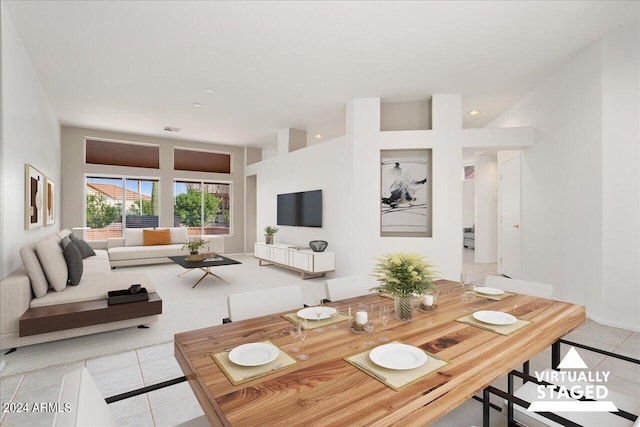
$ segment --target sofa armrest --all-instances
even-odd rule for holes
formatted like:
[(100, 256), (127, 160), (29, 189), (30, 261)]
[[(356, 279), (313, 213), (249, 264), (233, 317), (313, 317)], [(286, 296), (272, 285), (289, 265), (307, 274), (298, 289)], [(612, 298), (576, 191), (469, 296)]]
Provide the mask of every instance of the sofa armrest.
[(125, 246), (125, 238), (121, 237), (119, 238), (108, 238), (106, 241), (106, 248), (107, 250), (115, 247), (121, 247)]
[[(0, 283), (0, 334), (19, 333), (19, 319), (29, 308), (32, 297), (33, 298), (30, 280), (24, 268), (24, 266), (4, 279)], [(0, 348), (5, 348), (1, 342)]]

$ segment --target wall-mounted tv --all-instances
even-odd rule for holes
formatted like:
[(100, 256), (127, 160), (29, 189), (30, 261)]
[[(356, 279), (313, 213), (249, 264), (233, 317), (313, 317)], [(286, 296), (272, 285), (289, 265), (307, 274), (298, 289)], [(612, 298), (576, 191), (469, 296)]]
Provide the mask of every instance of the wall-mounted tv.
[(316, 190), (293, 193), (277, 194), (277, 225), (291, 226), (322, 227), (322, 190)]

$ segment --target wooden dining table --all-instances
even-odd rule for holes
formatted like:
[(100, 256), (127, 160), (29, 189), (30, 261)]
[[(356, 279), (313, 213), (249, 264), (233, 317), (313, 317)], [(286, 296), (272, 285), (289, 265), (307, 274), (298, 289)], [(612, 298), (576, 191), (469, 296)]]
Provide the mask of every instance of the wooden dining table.
[[(438, 310), (431, 314), (415, 311), (413, 321), (398, 321), (392, 315), (384, 333), (392, 340), (415, 346), (449, 362), (445, 367), (397, 391), (349, 363), (344, 359), (381, 344), (382, 326), (377, 322), (375, 331), (368, 336), (353, 334), (348, 321), (337, 324), (338, 328), (324, 328), (323, 332), (308, 331), (304, 349), (309, 359), (262, 377), (234, 386), (213, 359), (211, 355), (246, 343), (270, 341), (285, 352), (298, 345), (289, 334), (290, 323), (281, 313), (175, 334), (175, 356), (211, 425), (222, 426), (425, 426), (441, 417), (502, 376), (544, 350), (565, 334), (585, 322), (585, 306), (520, 294), (498, 301), (477, 297), (472, 304), (462, 302), (460, 296), (461, 288), (458, 282), (441, 280), (436, 283), (440, 290)], [(471, 309), (502, 311), (532, 323), (508, 335), (504, 335), (457, 321)], [(337, 302), (343, 308), (361, 303), (370, 304), (376, 308), (386, 304), (393, 309), (394, 300), (379, 294), (371, 294)], [(478, 402), (479, 420), (483, 408)], [(372, 346), (365, 343), (370, 339), (376, 343)]]

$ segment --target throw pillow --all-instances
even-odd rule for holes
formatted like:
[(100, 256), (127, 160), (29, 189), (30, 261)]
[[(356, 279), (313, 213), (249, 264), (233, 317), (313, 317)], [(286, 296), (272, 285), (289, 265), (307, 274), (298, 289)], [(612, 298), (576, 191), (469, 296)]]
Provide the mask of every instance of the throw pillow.
[(63, 254), (67, 265), (68, 275), (68, 279), (67, 284), (73, 286), (77, 286), (80, 282), (83, 272), (83, 258), (81, 253), (77, 246), (73, 243), (69, 237), (65, 237), (60, 241), (63, 249)]
[(40, 298), (47, 294), (49, 288), (49, 284), (35, 251), (35, 245), (31, 245), (22, 247), (19, 252), (31, 283), (32, 290), (36, 298)]
[(62, 249), (53, 239), (44, 238), (36, 243), (36, 253), (44, 271), (47, 280), (54, 290), (63, 292), (67, 285), (68, 273), (67, 266)]
[(67, 237), (69, 237), (72, 243), (74, 243), (79, 250), (81, 254), (83, 259), (91, 256), (95, 256), (96, 254), (95, 252), (87, 242), (77, 237), (73, 234), (71, 234)]
[(144, 244), (143, 237), (143, 229), (137, 228), (125, 228), (124, 231), (125, 246), (141, 246)]
[(166, 245), (171, 244), (171, 235), (169, 229), (163, 229), (161, 230), (143, 230), (143, 240), (145, 246), (152, 245)]

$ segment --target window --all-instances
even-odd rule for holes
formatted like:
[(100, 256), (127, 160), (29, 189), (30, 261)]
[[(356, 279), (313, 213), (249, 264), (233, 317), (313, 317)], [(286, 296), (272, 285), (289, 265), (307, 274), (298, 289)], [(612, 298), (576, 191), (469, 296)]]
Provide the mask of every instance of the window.
[(87, 139), (85, 142), (86, 154), (86, 163), (91, 164), (139, 167), (159, 169), (159, 146), (155, 145), (135, 143), (117, 142)]
[(190, 235), (231, 235), (230, 222), (231, 212), (230, 195), (231, 184), (214, 182), (174, 181), (174, 226), (186, 226)]
[(222, 173), (229, 174), (231, 171), (231, 156), (230, 154), (207, 151), (187, 149), (183, 148), (174, 148), (174, 169), (177, 170), (203, 172)]
[(113, 237), (122, 237), (123, 219), (125, 227), (134, 228), (155, 227), (159, 226), (159, 180), (119, 177), (103, 177), (87, 176), (85, 186), (86, 210), (86, 226), (90, 228), (86, 233), (87, 240), (101, 240)]

